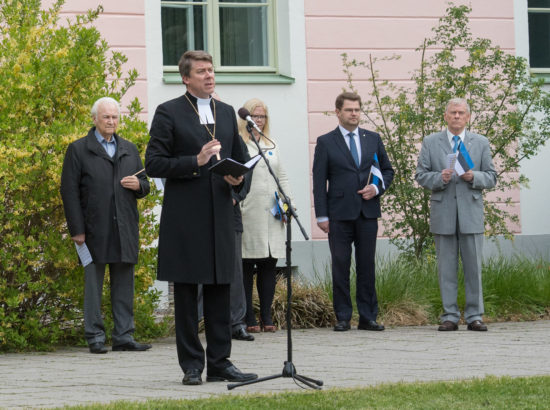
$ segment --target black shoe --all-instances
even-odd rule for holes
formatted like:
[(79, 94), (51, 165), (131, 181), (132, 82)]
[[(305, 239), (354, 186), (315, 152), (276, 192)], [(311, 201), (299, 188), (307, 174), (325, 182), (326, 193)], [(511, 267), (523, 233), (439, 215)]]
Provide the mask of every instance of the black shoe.
[(100, 342), (95, 342), (97, 343), (93, 343), (89, 344), (89, 347), (90, 353), (97, 354), (103, 354), (107, 353), (108, 349), (105, 347), (104, 343)]
[(379, 324), (375, 321), (374, 320), (370, 320), (365, 323), (361, 323), (358, 325), (358, 329), (361, 330), (379, 331), (383, 331), (385, 328), (383, 325)]
[(458, 330), (458, 324), (448, 320), (440, 324), (439, 328), (438, 326), (438, 331), (454, 331)]
[(200, 385), (202, 384), (202, 380), (201, 375), (202, 371), (198, 369), (188, 369), (188, 370), (184, 372), (184, 377), (182, 381), (183, 386), (184, 385)]
[(142, 344), (135, 341), (131, 341), (121, 345), (113, 346), (112, 349), (114, 351), (144, 351), (150, 349), (152, 346), (149, 344)]
[(467, 325), (467, 329), (469, 330), (476, 331), (487, 331), (488, 329), (486, 325), (481, 321), (479, 320), (475, 320)]
[(246, 341), (255, 341), (254, 336), (247, 332), (246, 329), (242, 327), (232, 333), (232, 339)]
[(237, 368), (233, 365), (230, 365), (229, 367), (222, 369), (213, 369), (207, 371), (207, 376), (206, 380), (209, 382), (221, 381), (238, 382), (244, 382), (254, 380), (258, 378), (258, 375), (254, 373), (243, 373)]
[(338, 321), (334, 327), (334, 331), (346, 331), (350, 330), (350, 325), (349, 321), (344, 321), (343, 319), (342, 321)]

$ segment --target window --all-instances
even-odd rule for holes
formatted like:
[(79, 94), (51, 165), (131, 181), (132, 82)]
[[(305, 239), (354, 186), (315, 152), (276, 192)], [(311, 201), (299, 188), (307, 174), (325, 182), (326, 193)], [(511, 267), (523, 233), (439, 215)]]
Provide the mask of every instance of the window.
[(550, 0), (528, 0), (528, 14), (529, 36), (529, 59), (531, 68), (535, 71), (542, 72), (550, 72)]
[(163, 64), (166, 66), (177, 66), (180, 57), (186, 50), (201, 49), (205, 49), (205, 43), (207, 39), (206, 26), (206, 6), (202, 4), (194, 4), (191, 2), (163, 1), (161, 5), (162, 42), (163, 54)]
[(165, 72), (177, 72), (177, 64), (182, 54), (187, 50), (204, 49), (213, 55), (216, 72), (255, 72), (276, 73), (276, 45), (274, 29), (275, 12), (274, 7), (275, 0), (201, 0), (188, 1), (162, 0), (161, 5), (163, 63)]

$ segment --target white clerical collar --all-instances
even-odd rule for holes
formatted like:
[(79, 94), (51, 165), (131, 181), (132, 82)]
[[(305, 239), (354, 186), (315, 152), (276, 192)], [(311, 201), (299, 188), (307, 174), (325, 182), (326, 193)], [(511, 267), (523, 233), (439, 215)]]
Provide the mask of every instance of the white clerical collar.
[(211, 100), (211, 97), (205, 99), (196, 97), (197, 99), (197, 106), (201, 124), (214, 124), (214, 118), (210, 104)]

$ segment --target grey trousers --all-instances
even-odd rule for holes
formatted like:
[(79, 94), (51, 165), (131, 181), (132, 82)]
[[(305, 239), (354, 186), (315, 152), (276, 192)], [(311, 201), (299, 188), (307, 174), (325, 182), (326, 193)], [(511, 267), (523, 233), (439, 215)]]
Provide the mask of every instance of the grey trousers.
[(441, 322), (448, 321), (456, 323), (460, 320), (460, 313), (457, 302), (458, 280), (458, 257), (460, 252), (464, 273), (465, 295), (465, 304), (464, 317), (467, 323), (482, 319), (484, 311), (482, 284), (482, 256), (483, 234), (466, 234), (459, 233), (451, 235), (434, 235), (438, 265), (438, 277), (444, 313), (440, 318)]
[[(235, 232), (235, 258), (234, 277), (230, 285), (230, 312), (232, 331), (235, 332), (242, 328), (246, 328), (245, 318), (246, 312), (246, 303), (243, 280), (242, 253), (241, 244), (242, 236), (242, 232)], [(203, 316), (203, 298), (202, 285), (199, 285), (198, 292), (198, 320), (200, 321)]]
[[(134, 290), (134, 265), (125, 263), (110, 263), (109, 267), (110, 281), (111, 286), (110, 293), (114, 326), (112, 333), (112, 342), (113, 346), (124, 344), (133, 340), (134, 326), (133, 306)], [(84, 268), (85, 278), (84, 314), (85, 336), (88, 344), (99, 342), (105, 343), (105, 329), (101, 309), (101, 304), (103, 285), (106, 265), (92, 263)]]

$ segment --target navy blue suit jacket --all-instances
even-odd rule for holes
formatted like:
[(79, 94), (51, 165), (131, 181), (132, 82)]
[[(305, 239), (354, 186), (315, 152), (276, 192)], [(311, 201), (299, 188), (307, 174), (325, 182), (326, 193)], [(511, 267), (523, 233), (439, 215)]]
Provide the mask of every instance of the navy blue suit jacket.
[[(328, 217), (332, 220), (356, 220), (361, 214), (367, 218), (377, 218), (381, 216), (380, 202), (379, 198), (389, 187), (393, 179), (394, 172), (379, 134), (374, 132), (359, 128), (359, 134), (361, 149), (361, 165), (357, 167), (352, 157), (351, 153), (338, 126), (336, 129), (318, 138), (313, 161), (313, 188), (315, 212), (317, 217)], [(365, 200), (357, 192), (367, 184), (375, 152), (377, 155), (385, 186), (378, 185), (379, 194), (370, 200)]]

